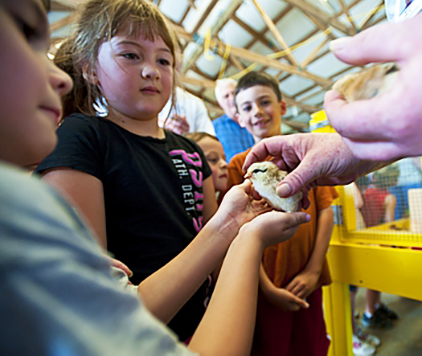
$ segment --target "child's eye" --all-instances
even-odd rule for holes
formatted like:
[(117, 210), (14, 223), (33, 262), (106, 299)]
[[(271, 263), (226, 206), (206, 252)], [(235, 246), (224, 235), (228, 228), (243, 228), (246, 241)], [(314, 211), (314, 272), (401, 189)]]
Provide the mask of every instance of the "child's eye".
[(241, 109), (245, 112), (249, 112), (251, 110), (251, 106), (245, 106)]
[(159, 59), (158, 62), (160, 64), (165, 66), (169, 66), (171, 64), (169, 60), (162, 58), (163, 59)]
[(269, 100), (265, 100), (260, 103), (264, 106), (265, 106), (269, 105), (271, 102)]
[(216, 165), (218, 163), (218, 159), (216, 158), (211, 158), (207, 159), (208, 163), (214, 165)]
[(28, 41), (29, 42), (35, 39), (37, 39), (39, 38), (39, 34), (37, 30), (33, 27), (29, 25), (21, 19), (17, 18), (16, 21), (17, 24), (23, 34)]
[(137, 59), (139, 58), (136, 54), (132, 53), (123, 53), (121, 56), (124, 58), (131, 60)]

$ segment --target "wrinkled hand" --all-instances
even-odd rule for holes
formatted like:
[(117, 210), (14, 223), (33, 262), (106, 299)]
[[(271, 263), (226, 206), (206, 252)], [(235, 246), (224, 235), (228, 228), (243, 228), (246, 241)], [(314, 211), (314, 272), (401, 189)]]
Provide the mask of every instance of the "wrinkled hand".
[(301, 309), (305, 309), (309, 308), (309, 304), (304, 300), (296, 296), (289, 291), (283, 288), (279, 288), (275, 287), (271, 289), (271, 293), (265, 290), (262, 290), (268, 301), (280, 309), (286, 311), (297, 311)]
[(245, 171), (254, 162), (265, 160), (266, 156), (274, 156), (273, 162), (281, 169), (290, 172), (278, 186), (277, 193), (282, 197), (288, 197), (304, 189), (303, 207), (307, 208), (309, 204), (307, 197), (307, 190), (316, 185), (329, 185), (348, 184), (361, 175), (380, 166), (380, 163), (371, 161), (362, 161), (356, 158), (338, 134), (329, 133), (325, 134), (318, 134), (299, 134), (284, 136), (277, 136), (262, 140), (253, 147), (246, 158), (243, 168)]
[(310, 217), (308, 214), (301, 212), (291, 213), (287, 213), (276, 211), (272, 211), (261, 215), (244, 225), (241, 229), (241, 233), (253, 236), (260, 239), (264, 247), (267, 247), (285, 241), (294, 235), (300, 225), (310, 221)]
[(349, 64), (356, 65), (362, 65), (373, 62), (397, 62), (400, 68), (397, 79), (392, 88), (386, 92), (369, 100), (365, 100), (347, 103), (337, 91), (330, 91), (325, 94), (324, 107), (331, 124), (343, 138), (345, 142), (355, 155), (361, 159), (390, 160), (398, 159), (407, 156), (417, 156), (422, 155), (422, 142), (419, 128), (422, 123), (422, 102), (419, 97), (422, 90), (422, 13), (414, 18), (396, 24), (388, 23), (373, 27), (350, 38), (345, 38), (332, 42), (331, 48), (337, 58)]
[(164, 127), (169, 130), (180, 135), (182, 135), (189, 132), (190, 126), (188, 122), (186, 120), (186, 116), (184, 115), (178, 115), (176, 114), (169, 118), (165, 121)]
[(286, 290), (290, 292), (299, 298), (305, 298), (309, 296), (316, 288), (319, 278), (319, 274), (310, 272), (303, 272), (294, 277), (293, 280), (286, 286)]

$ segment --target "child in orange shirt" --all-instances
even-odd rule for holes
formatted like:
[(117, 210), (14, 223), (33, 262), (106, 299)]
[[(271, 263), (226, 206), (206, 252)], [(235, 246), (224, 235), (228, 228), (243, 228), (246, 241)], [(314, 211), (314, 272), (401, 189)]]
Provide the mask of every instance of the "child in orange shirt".
[[(329, 345), (323, 317), (321, 286), (330, 284), (331, 279), (326, 259), (326, 255), (333, 226), (333, 214), (330, 203), (338, 196), (333, 187), (316, 187), (309, 192), (310, 206), (306, 211), (312, 218), (311, 222), (302, 225), (292, 239), (265, 250), (261, 270), (260, 293), (258, 307), (257, 321), (252, 354), (270, 356), (323, 356), (327, 354)], [(235, 97), (240, 123), (252, 134), (256, 143), (266, 138), (281, 134), (281, 117), (286, 111), (286, 105), (282, 98), (278, 83), (274, 78), (263, 72), (250, 72), (239, 80), (235, 93)], [(233, 157), (229, 164), (229, 177), (228, 188), (243, 181), (245, 176), (242, 167), (249, 150)]]

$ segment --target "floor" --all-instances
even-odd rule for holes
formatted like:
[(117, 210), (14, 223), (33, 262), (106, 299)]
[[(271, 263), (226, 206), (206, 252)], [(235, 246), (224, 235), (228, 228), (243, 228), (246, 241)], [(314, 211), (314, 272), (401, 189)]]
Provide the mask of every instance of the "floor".
[[(422, 356), (422, 302), (383, 293), (382, 300), (388, 307), (398, 313), (400, 318), (395, 324), (393, 328), (389, 330), (377, 330), (367, 329), (366, 331), (375, 335), (381, 339), (381, 344), (376, 353), (377, 356)], [(360, 288), (356, 298), (356, 308), (361, 314), (364, 309), (365, 297), (365, 289)]]

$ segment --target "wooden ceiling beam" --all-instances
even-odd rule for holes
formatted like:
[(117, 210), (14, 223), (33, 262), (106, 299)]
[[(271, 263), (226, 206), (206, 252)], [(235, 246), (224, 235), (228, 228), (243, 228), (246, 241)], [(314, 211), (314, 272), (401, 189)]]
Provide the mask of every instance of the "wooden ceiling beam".
[(183, 83), (198, 86), (213, 89), (215, 88), (215, 81), (203, 78), (199, 78), (189, 77), (181, 73), (180, 78)]
[[(292, 10), (293, 6), (289, 4), (287, 4), (287, 5), (282, 11), (274, 20), (275, 24), (276, 23), (282, 19), (285, 16)], [(256, 37), (250, 41), (250, 42), (244, 47), (248, 49), (251, 47), (259, 40), (258, 37)], [(268, 28), (266, 27), (261, 31), (259, 32), (260, 36), (264, 36), (265, 40), (268, 41), (265, 37), (266, 32), (268, 32)]]
[(367, 17), (360, 25), (360, 27), (361, 29), (365, 27), (365, 25), (369, 23), (374, 17), (378, 12), (380, 7), (382, 7), (384, 3), (384, 0), (381, 0), (376, 8), (378, 9), (376, 11), (372, 11)]
[(68, 5), (63, 4), (56, 1), (51, 1), (51, 6), (50, 11), (63, 12), (69, 12), (74, 11), (74, 7), (72, 7)]
[(298, 102), (303, 103), (307, 100), (311, 99), (311, 98), (324, 92), (326, 91), (324, 89), (320, 89), (322, 90), (319, 90), (310, 94), (298, 101)]
[(285, 2), (295, 6), (301, 10), (306, 14), (309, 14), (315, 17), (324, 23), (328, 24), (342, 32), (350, 36), (354, 34), (353, 29), (348, 27), (341, 22), (335, 17), (333, 17), (311, 4), (305, 0), (285, 0)]
[(210, 75), (209, 74), (204, 72), (195, 64), (190, 70), (191, 70), (203, 77), (209, 80), (215, 80), (215, 78)]
[[(210, 37), (213, 38), (221, 30), (231, 17), (243, 3), (244, 0), (232, 0), (224, 13), (223, 13), (212, 27), (210, 31)], [(183, 73), (186, 73), (196, 60), (200, 57), (203, 52), (203, 45), (200, 45), (193, 53), (182, 70)]]
[(72, 12), (72, 13), (65, 17), (55, 22), (50, 24), (50, 32), (52, 33), (62, 28), (75, 22), (77, 17), (77, 13), (76, 12)]
[[(248, 25), (241, 21), (235, 14), (232, 18), (232, 20), (236, 23), (251, 35), (253, 36), (255, 40), (258, 40), (266, 46), (272, 50), (274, 50), (274, 48), (272, 48), (271, 44), (269, 41), (262, 33), (258, 32)], [(282, 47), (278, 48), (281, 49), (281, 48)]]
[(326, 38), (323, 42), (314, 49), (303, 61), (300, 65), (301, 68), (306, 69), (307, 66), (315, 60), (319, 53), (327, 43), (329, 40), (329, 38)]
[(346, 5), (344, 1), (345, 0), (338, 0), (342, 9), (342, 12), (346, 15), (349, 22), (351, 26), (352, 27), (355, 34), (357, 33), (357, 28), (351, 16), (350, 15), (349, 9)]
[(290, 48), (277, 28), (275, 24), (271, 18), (265, 11), (259, 3), (258, 0), (252, 0), (254, 4), (261, 16), (270, 31), (282, 49), (286, 52), (286, 56), (289, 60), (291, 64), (297, 67), (298, 65), (297, 61), (296, 61)]
[(192, 33), (197, 33), (200, 28), (205, 21), (218, 2), (218, 0), (212, 0), (207, 7), (198, 21), (192, 31)]
[(314, 81), (320, 85), (325, 88), (331, 87), (332, 81), (328, 79), (312, 74), (306, 71), (300, 70), (295, 67), (291, 65), (285, 64), (276, 59), (272, 59), (260, 54), (249, 51), (247, 49), (235, 47), (231, 47), (231, 53), (236, 56), (253, 62), (259, 64), (270, 67), (278, 69), (304, 78)]
[(192, 8), (191, 6), (188, 6), (179, 22), (180, 25), (182, 25), (185, 19), (189, 13)]
[(321, 109), (319, 107), (306, 104), (298, 102), (283, 93), (283, 98), (289, 108), (290, 107), (295, 106), (301, 109), (306, 112), (311, 113), (313, 113)]

